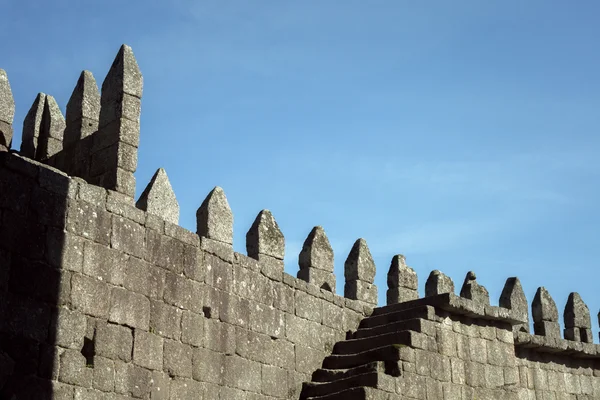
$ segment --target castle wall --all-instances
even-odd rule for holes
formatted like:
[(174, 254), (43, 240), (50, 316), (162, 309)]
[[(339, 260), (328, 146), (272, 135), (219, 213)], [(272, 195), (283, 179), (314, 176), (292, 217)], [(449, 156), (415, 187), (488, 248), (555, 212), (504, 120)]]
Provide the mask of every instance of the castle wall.
[(14, 372), (4, 392), (31, 390), (33, 383), (65, 398), (92, 398), (110, 393), (135, 398), (169, 399), (206, 398), (293, 398), (337, 341), (344, 339), (348, 330), (355, 329), (364, 313), (364, 304), (337, 295), (284, 273), (282, 267), (234, 253), (231, 245), (205, 238), (129, 205), (118, 193), (94, 186), (13, 154), (3, 153), (0, 180), (3, 189), (1, 237), (3, 285), (2, 350), (15, 361)]

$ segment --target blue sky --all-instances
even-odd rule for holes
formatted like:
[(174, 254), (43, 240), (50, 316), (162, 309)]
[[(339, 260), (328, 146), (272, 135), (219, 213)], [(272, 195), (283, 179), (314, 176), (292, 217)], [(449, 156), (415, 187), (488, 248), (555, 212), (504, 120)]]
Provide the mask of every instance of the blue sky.
[(599, 303), (597, 254), (600, 247), (600, 167), (596, 158), (600, 149), (600, 95), (599, 6), (598, 2), (535, 1), (335, 1), (153, 1), (3, 0), (0, 67), (7, 70), (17, 105), (14, 147), (19, 147), (22, 120), (39, 90), (55, 96), (63, 111), (81, 70), (91, 69), (100, 85), (122, 42), (133, 47), (144, 77), (137, 191), (139, 195), (157, 168), (166, 168), (181, 206), (181, 225), (195, 231), (195, 211), (215, 184), (224, 188), (234, 213), (235, 250), (245, 252), (245, 233), (262, 208), (271, 209), (286, 237), (286, 271), (295, 275), (300, 246), (314, 225), (323, 225), (335, 250), (337, 293), (343, 293), (343, 263), (355, 239), (366, 238), (376, 262), (380, 304), (385, 304), (385, 278), (392, 255), (402, 253), (419, 275), (421, 293), (430, 270), (439, 269), (454, 278), (458, 292), (467, 270), (474, 270), (496, 304), (507, 276), (519, 276), (530, 302), (538, 286), (545, 286), (555, 298), (561, 315), (569, 292), (578, 291), (590, 307), (596, 333)]

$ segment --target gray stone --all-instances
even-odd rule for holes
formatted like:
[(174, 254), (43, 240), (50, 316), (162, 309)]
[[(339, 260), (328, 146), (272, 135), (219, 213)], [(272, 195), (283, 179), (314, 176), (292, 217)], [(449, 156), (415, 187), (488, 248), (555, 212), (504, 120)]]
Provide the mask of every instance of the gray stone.
[(564, 320), (565, 328), (571, 328), (575, 327), (580, 328), (586, 328), (591, 329), (591, 321), (589, 309), (577, 292), (571, 292), (564, 310)]
[(425, 287), (425, 296), (427, 297), (434, 296), (440, 294), (446, 293), (450, 293), (454, 294), (454, 284), (451, 278), (447, 276), (438, 270), (433, 270), (430, 274), (427, 280)]
[(181, 327), (182, 334), (181, 337), (182, 342), (194, 346), (200, 346), (203, 344), (204, 332), (204, 316), (188, 311), (184, 311), (182, 316)]
[(111, 392), (114, 390), (115, 374), (115, 370), (114, 361), (103, 357), (96, 356), (94, 357), (93, 380), (93, 388), (106, 392)]
[(168, 338), (179, 340), (181, 335), (181, 326), (182, 310), (172, 306), (168, 305), (161, 301), (151, 301), (150, 318), (150, 332), (152, 332)]
[(117, 250), (122, 251), (127, 254), (133, 255), (139, 258), (143, 258), (145, 251), (145, 227), (131, 220), (115, 215), (113, 215), (112, 224), (111, 247)]
[(370, 305), (377, 306), (377, 288), (374, 284), (359, 280), (353, 281), (346, 281), (344, 289), (344, 296), (349, 299), (359, 300)]
[(136, 328), (134, 335), (133, 362), (140, 366), (150, 369), (162, 371), (163, 367), (163, 338), (157, 335)]
[(193, 352), (191, 346), (182, 343), (167, 339), (164, 343), (164, 369), (169, 375), (174, 376), (188, 378), (192, 378), (192, 362)]
[(180, 208), (165, 170), (163, 168), (159, 168), (154, 175), (137, 202), (136, 207), (162, 218), (167, 221), (177, 225), (179, 218)]
[(369, 249), (365, 240), (360, 237), (354, 244), (344, 264), (344, 273), (346, 282), (357, 280), (360, 280), (369, 283), (373, 283), (376, 272), (376, 267)]
[[(100, 128), (117, 119), (125, 115), (131, 120), (137, 119), (126, 112), (127, 107), (123, 107), (126, 95), (141, 99), (143, 90), (143, 79), (131, 47), (126, 45), (122, 45), (102, 85), (100, 123)], [(138, 113), (137, 118), (140, 118)]]
[(297, 278), (317, 286), (322, 289), (335, 293), (336, 287), (336, 279), (334, 274), (330, 272), (324, 270), (313, 268), (308, 268), (306, 269), (300, 269), (297, 274)]
[(265, 209), (260, 212), (246, 235), (246, 247), (248, 256), (253, 258), (258, 259), (260, 255), (267, 255), (282, 260), (284, 259), (285, 247), (285, 239), (280, 229), (271, 212)]
[(473, 271), (469, 271), (466, 276), (463, 285), (461, 289), (460, 296), (474, 301), (479, 303), (486, 304), (490, 304), (489, 298), (489, 294), (486, 288), (478, 283), (476, 280), (476, 276)]
[(13, 130), (12, 131), (12, 126), (15, 110), (15, 105), (9, 81), (6, 72), (2, 69), (0, 69), (0, 150), (8, 150), (11, 146)]
[(34, 159), (37, 151), (43, 112), (46, 98), (46, 94), (39, 92), (24, 120), (23, 126), (22, 141), (20, 148), (20, 151), (23, 156)]
[(38, 141), (38, 146), (35, 159), (38, 160), (45, 160), (56, 154), (62, 150), (63, 144), (62, 145), (64, 132), (66, 126), (65, 119), (56, 101), (53, 96), (47, 95), (45, 97), (44, 110), (42, 115), (40, 131)]
[(121, 360), (127, 362), (131, 361), (133, 345), (133, 338), (131, 329), (123, 326), (107, 323), (99, 323), (96, 328), (96, 334), (95, 349), (97, 355), (114, 360)]
[(92, 384), (93, 370), (87, 366), (85, 357), (78, 350), (65, 350), (60, 357), (59, 381), (69, 384), (90, 388)]
[(66, 110), (66, 127), (64, 137), (64, 146), (67, 147), (97, 131), (100, 109), (100, 94), (93, 74), (89, 71), (83, 71), (80, 76), (67, 105)]
[(121, 288), (114, 287), (111, 291), (110, 309), (109, 316), (109, 321), (139, 329), (148, 330), (149, 328), (150, 304), (149, 300), (143, 295), (131, 292)]
[(54, 325), (50, 331), (50, 341), (62, 347), (80, 350), (83, 346), (84, 336), (86, 331), (87, 323), (86, 317), (82, 314), (62, 307), (56, 309), (54, 312), (53, 319)]
[(74, 309), (88, 315), (100, 318), (107, 318), (110, 306), (110, 291), (108, 285), (104, 282), (78, 274), (73, 274), (71, 292), (71, 302)]
[(334, 255), (333, 250), (324, 230), (321, 226), (317, 226), (312, 229), (304, 243), (301, 251), (299, 255), (299, 264), (300, 270), (311, 269), (318, 269), (333, 273), (334, 267)]
[(197, 228), (197, 233), (199, 236), (229, 244), (233, 244), (233, 215), (223, 189), (217, 186), (211, 191), (196, 212)]
[(511, 277), (507, 279), (499, 300), (499, 306), (512, 310), (513, 316), (525, 322), (515, 326), (515, 330), (520, 330), (525, 332), (529, 332), (529, 322), (528, 303), (524, 292), (518, 277)]
[(534, 322), (549, 321), (554, 322), (558, 322), (558, 310), (554, 301), (548, 291), (543, 287), (539, 287), (536, 293), (532, 303), (532, 315)]
[(137, 398), (148, 398), (151, 388), (152, 375), (150, 371), (133, 364), (127, 364), (117, 361), (115, 364), (115, 390), (118, 393)]
[(405, 258), (403, 255), (397, 255), (392, 258), (392, 261), (387, 276), (387, 281), (388, 289), (386, 294), (387, 300), (387, 304), (394, 304), (411, 300), (418, 299), (418, 279), (417, 275), (413, 269), (406, 265)]

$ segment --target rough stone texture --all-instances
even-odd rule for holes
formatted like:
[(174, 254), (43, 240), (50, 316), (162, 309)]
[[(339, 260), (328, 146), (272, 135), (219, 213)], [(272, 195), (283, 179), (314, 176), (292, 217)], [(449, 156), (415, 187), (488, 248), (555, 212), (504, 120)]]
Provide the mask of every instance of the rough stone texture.
[(197, 226), (197, 235), (228, 244), (233, 244), (233, 215), (223, 189), (219, 187), (215, 187), (209, 194), (198, 209), (196, 214)]
[(317, 226), (312, 229), (304, 243), (301, 251), (299, 255), (299, 264), (300, 270), (309, 269), (311, 268), (323, 270), (329, 272), (333, 272), (334, 266), (334, 255), (333, 250), (324, 230), (321, 226)]
[(156, 172), (136, 203), (136, 207), (147, 212), (158, 216), (169, 223), (177, 224), (179, 220), (179, 205), (165, 170), (160, 167)]
[(80, 76), (67, 105), (66, 110), (66, 127), (64, 135), (64, 147), (68, 147), (97, 131), (100, 111), (100, 94), (93, 74), (89, 71), (83, 71)]
[(474, 272), (469, 271), (466, 276), (463, 285), (461, 289), (460, 296), (470, 299), (479, 303), (485, 304), (489, 304), (489, 294), (486, 288), (478, 283), (476, 280), (476, 276)]
[(529, 320), (528, 303), (524, 292), (518, 277), (509, 277), (506, 282), (500, 297), (499, 306), (512, 310), (520, 319), (527, 322), (523, 324), (518, 324), (514, 326), (515, 330), (519, 331), (529, 332)]
[(63, 146), (63, 139), (64, 131), (66, 126), (65, 119), (56, 101), (53, 96), (46, 95), (41, 121), (38, 142), (38, 147), (36, 153), (36, 160), (45, 160), (61, 151)]
[(386, 294), (387, 300), (387, 304), (394, 304), (416, 299), (419, 297), (418, 292), (418, 279), (414, 270), (410, 267), (406, 265), (405, 257), (402, 255), (397, 255), (392, 258), (390, 268), (387, 275), (387, 281), (388, 289)]
[(11, 147), (13, 131), (12, 127), (13, 119), (14, 119), (15, 105), (9, 81), (6, 72), (2, 69), (0, 69), (0, 151), (6, 151)]
[(33, 103), (24, 120), (23, 125), (22, 142), (20, 147), (21, 155), (32, 159), (36, 158), (36, 154), (38, 146), (38, 142), (40, 131), (46, 96), (44, 93), (39, 93)]
[(454, 293), (454, 284), (451, 278), (447, 276), (438, 270), (433, 270), (430, 274), (426, 282), (425, 289), (425, 296), (427, 297), (445, 293)]
[[(207, 201), (204, 238), (135, 207), (132, 198), (138, 144), (141, 79), (129, 48), (123, 47), (103, 87), (102, 115), (107, 124), (87, 137), (82, 126), (78, 140), (42, 163), (8, 152), (0, 153), (0, 386), (0, 399), (165, 399), (237, 399), (252, 400), (313, 398), (338, 399), (553, 399), (586, 400), (600, 397), (600, 346), (592, 343), (588, 311), (578, 295), (572, 293), (565, 310), (565, 339), (560, 338), (557, 309), (547, 292), (540, 289), (533, 305), (536, 336), (515, 328), (527, 321), (527, 304), (518, 279), (508, 279), (500, 300), (501, 307), (490, 306), (473, 279), (468, 279), (465, 297), (454, 296), (452, 280), (435, 270), (425, 286), (428, 297), (417, 299), (417, 277), (401, 256), (394, 257), (388, 276), (388, 306), (376, 308), (377, 291), (372, 278), (376, 269), (365, 243), (357, 241), (348, 262), (345, 298), (283, 272), (284, 238), (269, 212), (260, 213), (249, 239), (252, 258), (232, 251), (230, 209), (215, 190)], [(335, 282), (331, 270), (332, 254), (317, 229), (308, 241), (298, 276), (310, 282)], [(41, 115), (37, 107), (30, 114), (31, 138), (40, 130)], [(95, 118), (82, 105), (81, 118)], [(89, 168), (74, 168), (82, 159)], [(121, 192), (111, 190), (121, 185), (128, 189)], [(71, 105), (80, 104), (74, 94)]]
[(285, 239), (277, 223), (272, 214), (269, 210), (262, 210), (258, 215), (246, 235), (246, 246), (248, 256), (253, 258), (258, 259), (260, 255), (264, 255), (283, 260), (285, 251)]
[(566, 339), (591, 343), (593, 340), (590, 332), (591, 328), (591, 319), (589, 309), (583, 301), (578, 293), (574, 292), (569, 295), (564, 311), (564, 315), (565, 339)]

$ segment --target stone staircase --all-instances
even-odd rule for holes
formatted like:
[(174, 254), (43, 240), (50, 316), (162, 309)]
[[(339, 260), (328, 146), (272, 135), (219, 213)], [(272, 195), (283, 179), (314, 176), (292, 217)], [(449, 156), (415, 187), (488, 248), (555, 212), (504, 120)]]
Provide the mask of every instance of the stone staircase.
[(332, 400), (345, 399), (401, 400), (402, 396), (396, 393), (396, 377), (400, 376), (402, 352), (403, 347), (422, 347), (423, 333), (428, 330), (428, 325), (436, 318), (435, 307), (417, 301), (391, 306), (376, 308), (372, 315), (362, 320), (356, 332), (352, 334), (352, 338), (336, 343), (330, 356), (325, 358), (321, 368), (313, 373), (311, 382), (304, 383), (300, 397), (301, 400)]

